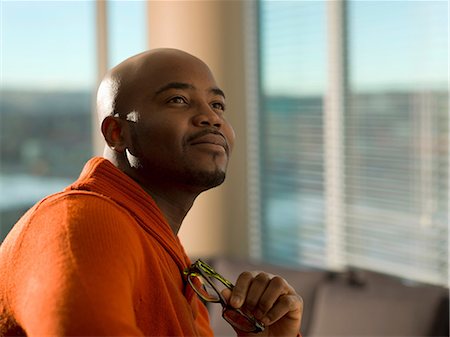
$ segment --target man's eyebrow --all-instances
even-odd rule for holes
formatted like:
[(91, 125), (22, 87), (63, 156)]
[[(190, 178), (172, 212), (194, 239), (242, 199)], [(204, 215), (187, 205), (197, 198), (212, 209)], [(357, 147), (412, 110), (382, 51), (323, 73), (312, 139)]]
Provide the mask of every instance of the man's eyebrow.
[(224, 99), (225, 97), (225, 93), (220, 89), (216, 87), (214, 87), (209, 90), (216, 95), (219, 95), (223, 97)]
[(156, 91), (155, 95), (157, 95), (165, 91), (172, 89), (195, 89), (195, 88), (192, 84), (180, 82), (171, 82), (166, 84), (161, 87)]
[[(155, 93), (155, 95), (157, 95), (165, 91), (172, 89), (195, 89), (197, 88), (193, 85), (188, 83), (180, 82), (171, 82), (164, 85), (158, 89)], [(219, 95), (225, 98), (225, 96), (224, 92), (220, 89), (216, 87), (213, 87), (209, 89), (209, 91), (216, 95)]]

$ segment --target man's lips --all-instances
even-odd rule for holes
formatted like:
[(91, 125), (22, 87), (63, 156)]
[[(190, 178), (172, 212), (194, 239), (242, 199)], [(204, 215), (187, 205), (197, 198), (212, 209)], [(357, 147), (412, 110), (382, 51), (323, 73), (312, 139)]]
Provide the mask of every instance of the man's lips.
[(213, 131), (207, 130), (204, 131), (194, 135), (189, 141), (190, 145), (206, 144), (210, 144), (220, 146), (224, 148), (226, 153), (228, 154), (229, 150), (228, 142), (227, 141), (223, 134), (218, 131), (214, 130)]

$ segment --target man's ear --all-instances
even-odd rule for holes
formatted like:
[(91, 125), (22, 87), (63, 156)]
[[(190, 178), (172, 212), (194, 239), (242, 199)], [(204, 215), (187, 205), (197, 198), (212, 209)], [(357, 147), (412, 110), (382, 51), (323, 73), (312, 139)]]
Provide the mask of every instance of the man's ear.
[(123, 153), (127, 149), (125, 133), (126, 132), (127, 122), (119, 117), (107, 116), (103, 121), (101, 126), (101, 130), (106, 142), (110, 148), (117, 152)]

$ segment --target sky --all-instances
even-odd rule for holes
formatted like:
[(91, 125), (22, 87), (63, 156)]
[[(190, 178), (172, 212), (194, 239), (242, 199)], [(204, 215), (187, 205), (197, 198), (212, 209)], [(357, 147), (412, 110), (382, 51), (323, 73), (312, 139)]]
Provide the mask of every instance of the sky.
[[(91, 90), (96, 84), (96, 4), (94, 0), (84, 1), (23, 1), (1, 0), (1, 78), (3, 88), (24, 88), (49, 90), (53, 89), (76, 90)], [(122, 59), (147, 49), (145, 1), (108, 1), (109, 51), (109, 66), (116, 64)]]
[[(348, 1), (348, 58), (350, 67), (350, 81), (353, 86), (365, 90), (379, 90), (397, 88), (409, 90), (424, 87), (448, 88), (448, 0), (438, 1), (429, 0), (425, 1)], [(262, 20), (262, 65), (265, 88), (270, 93), (312, 94), (323, 93), (326, 89), (328, 72), (327, 3), (322, 1), (264, 1), (261, 6)]]
[[(416, 88), (422, 86), (448, 87), (448, 4), (447, 0), (437, 1), (366, 1), (361, 0), (349, 2), (349, 60), (351, 67), (351, 82), (359, 87), (369, 88), (392, 87)], [(91, 90), (96, 81), (96, 52), (95, 1), (23, 1), (1, 0), (1, 81), (4, 88), (33, 88), (44, 89)], [(322, 93), (327, 84), (327, 4), (323, 1), (264, 1), (262, 5), (262, 67), (268, 90), (275, 93)], [(129, 56), (147, 49), (145, 1), (108, 1), (109, 53), (110, 67)]]

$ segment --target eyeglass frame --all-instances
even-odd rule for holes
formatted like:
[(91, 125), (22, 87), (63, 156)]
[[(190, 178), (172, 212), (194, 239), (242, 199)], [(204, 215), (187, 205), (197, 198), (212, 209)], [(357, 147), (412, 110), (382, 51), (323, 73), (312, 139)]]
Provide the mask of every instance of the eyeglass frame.
[[(234, 284), (215, 271), (210, 265), (199, 259), (189, 267), (184, 270), (184, 275), (186, 275), (188, 283), (197, 295), (204, 301), (214, 303), (220, 303), (222, 306), (222, 317), (232, 326), (244, 332), (257, 333), (264, 331), (265, 325), (254, 317), (253, 315), (247, 314), (238, 308), (235, 308), (229, 305), (217, 287), (210, 279), (210, 277), (216, 279), (220, 282), (227, 288), (231, 290), (234, 288)], [(195, 285), (190, 280), (189, 276), (195, 274), (200, 274), (214, 290), (218, 294), (218, 299), (214, 300), (205, 297), (197, 290)], [(244, 331), (240, 329), (235, 322), (226, 318), (224, 314), (228, 309), (236, 312), (253, 324), (254, 329), (249, 331)]]

